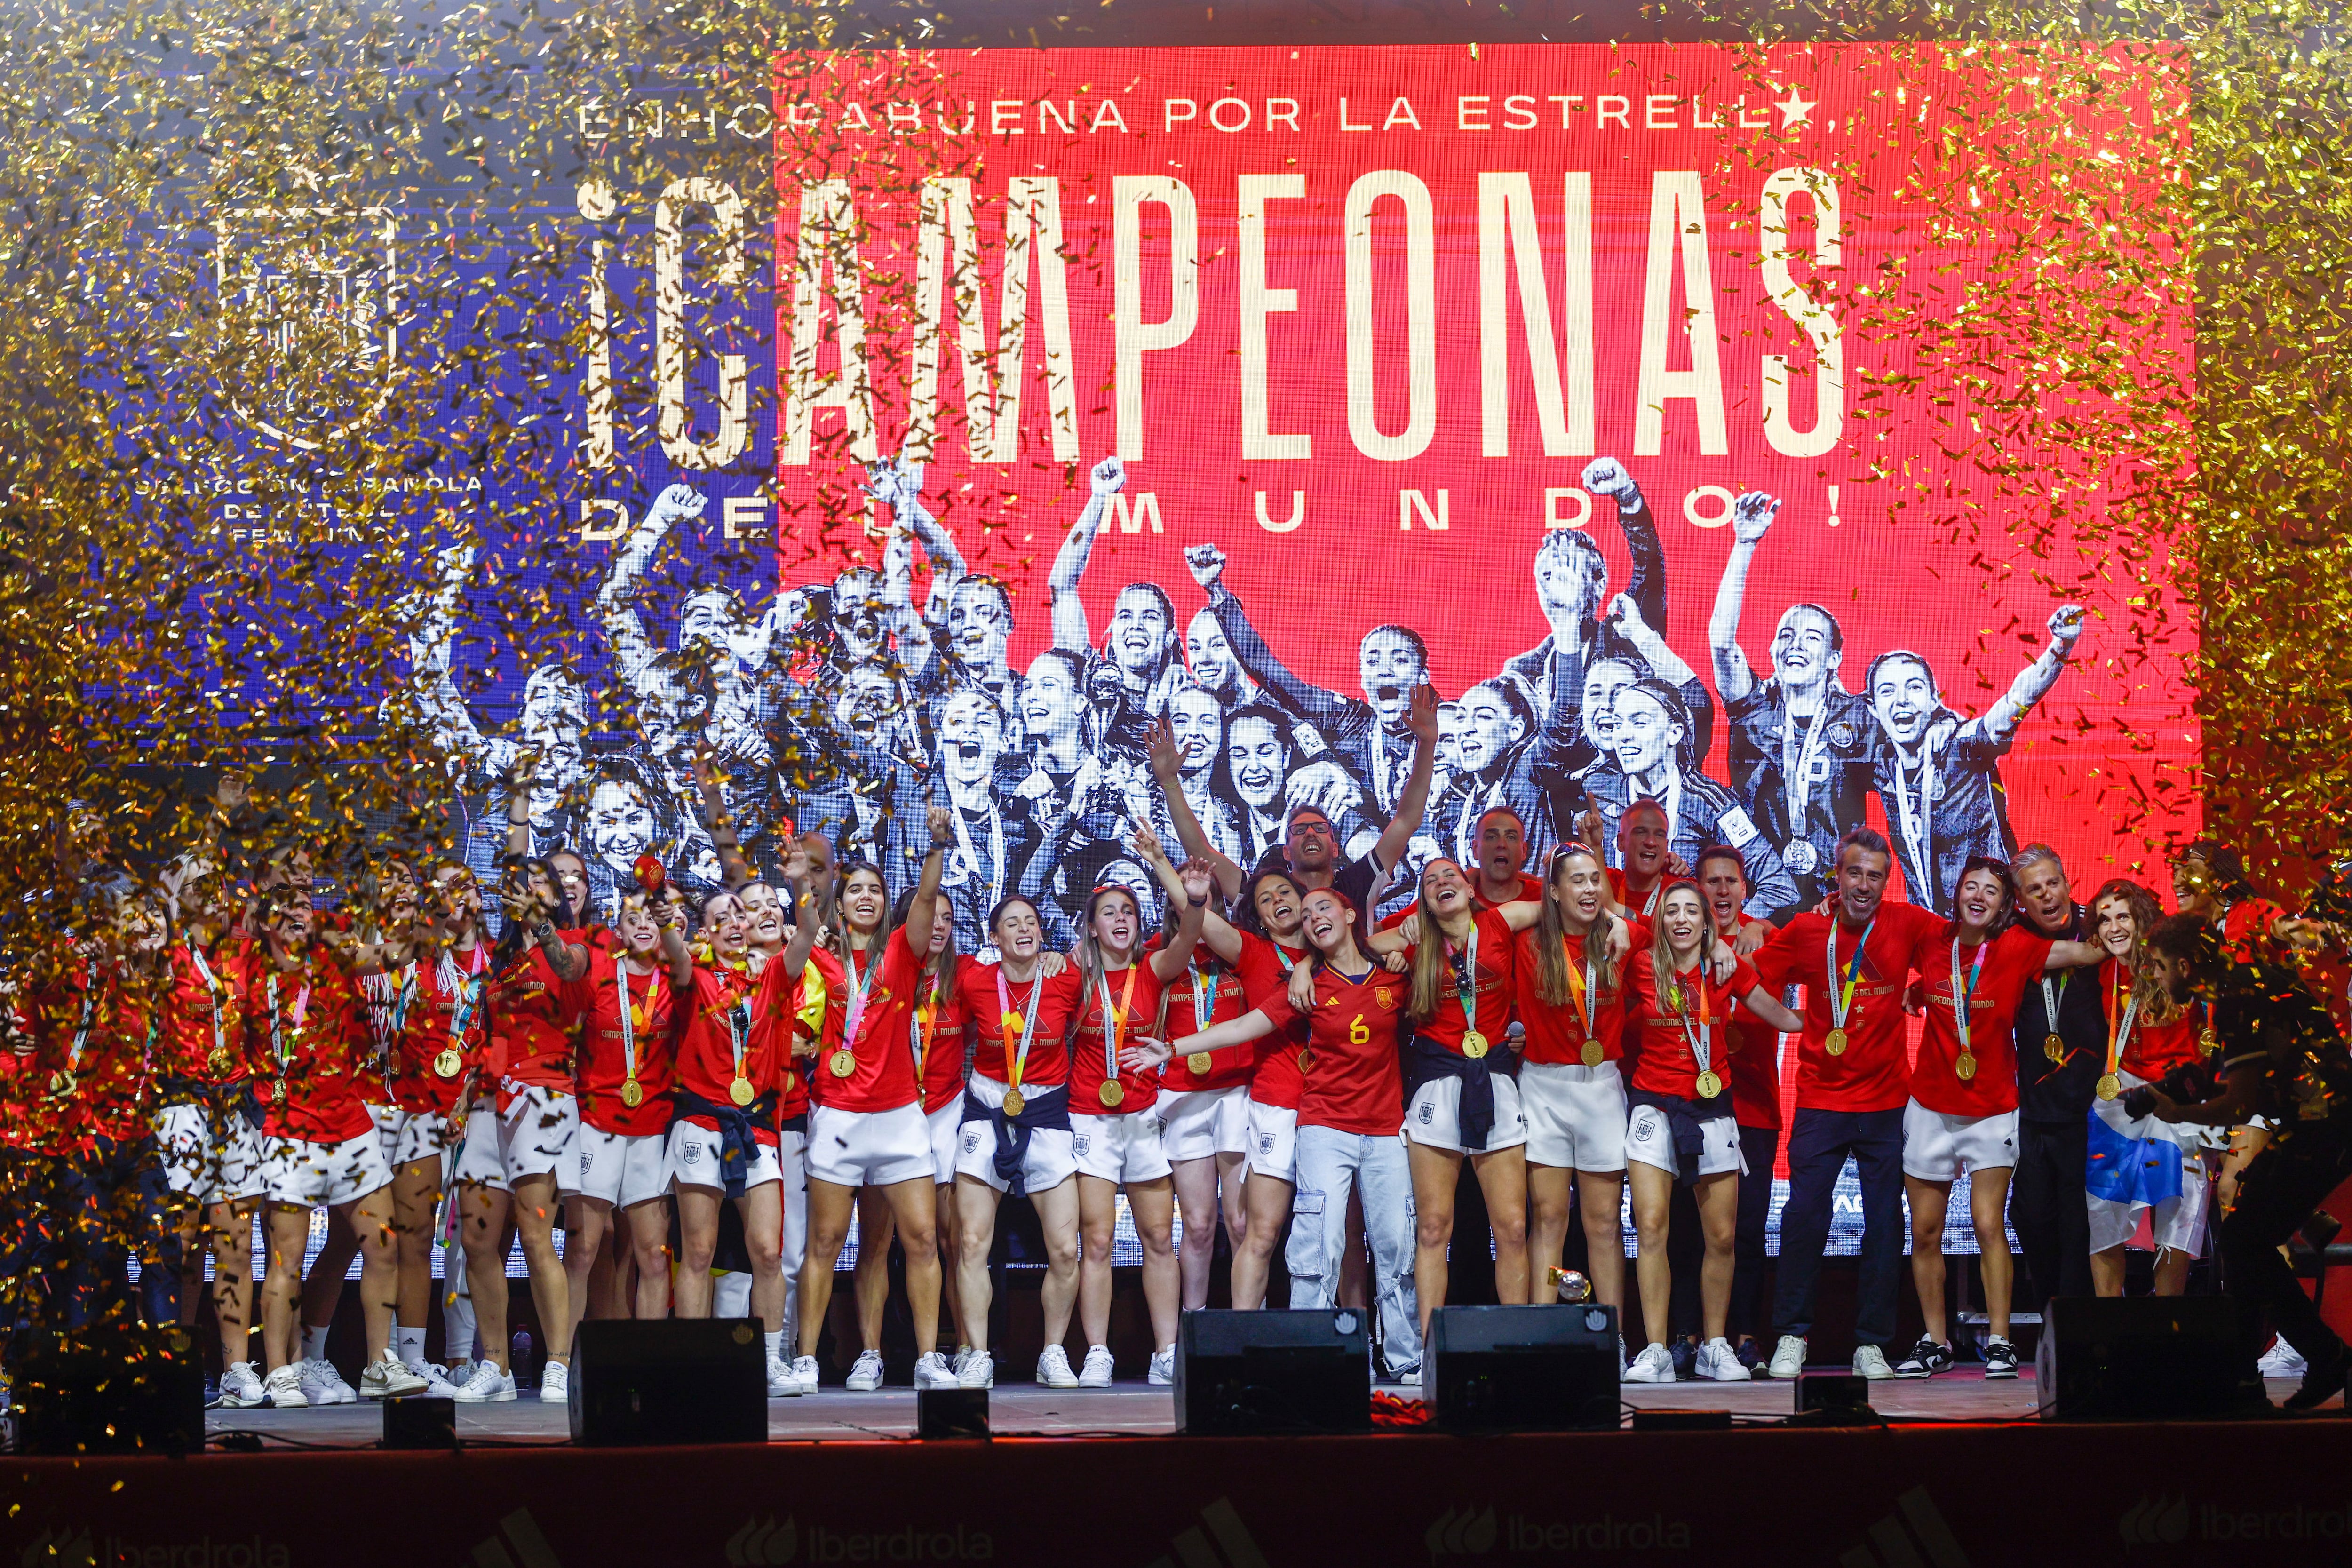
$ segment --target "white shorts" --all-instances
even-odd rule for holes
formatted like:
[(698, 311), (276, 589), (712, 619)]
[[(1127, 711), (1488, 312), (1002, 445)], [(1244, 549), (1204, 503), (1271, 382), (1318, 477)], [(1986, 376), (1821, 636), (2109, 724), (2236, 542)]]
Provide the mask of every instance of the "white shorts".
[(1079, 1173), (1120, 1184), (1167, 1178), (1172, 1170), (1163, 1146), (1161, 1121), (1157, 1104), (1149, 1110), (1108, 1115), (1072, 1115), (1072, 1151)]
[(556, 1174), (561, 1191), (563, 1178), (575, 1170), (574, 1145), (579, 1126), (577, 1100), (571, 1093), (536, 1086), (509, 1083), (509, 1105), (499, 1116), (499, 1134), (501, 1165), (508, 1186), (529, 1176)]
[[(720, 1133), (681, 1119), (672, 1124), (665, 1142), (665, 1167), (668, 1184), (673, 1187), (695, 1186), (723, 1190), (725, 1183), (719, 1170), (723, 1142)], [(784, 1178), (778, 1149), (763, 1142), (755, 1142), (745, 1173), (745, 1190)]]
[(264, 1192), (262, 1141), (240, 1112), (231, 1110), (215, 1114), (201, 1104), (180, 1103), (162, 1107), (154, 1116), (154, 1134), (170, 1191), (205, 1205), (238, 1202), (260, 1196)]
[(1297, 1184), (1297, 1109), (1275, 1107), (1250, 1099), (1245, 1105), (1248, 1172), (1293, 1184)]
[(1681, 1171), (1668, 1117), (1654, 1105), (1633, 1106), (1623, 1138), (1625, 1158), (1665, 1172), (1680, 1179), (1716, 1175), (1728, 1172), (1744, 1173), (1745, 1167), (1736, 1120), (1729, 1112), (1698, 1121), (1703, 1143), (1695, 1172)]
[(936, 1184), (951, 1184), (955, 1179), (957, 1156), (961, 1137), (962, 1100), (960, 1097), (926, 1116), (931, 1145), (934, 1180)]
[(379, 1137), (387, 1164), (396, 1172), (404, 1163), (398, 1156), (401, 1134), (411, 1114), (399, 1105), (369, 1103), (368, 1109)]
[(576, 1133), (577, 1161), (568, 1179), (560, 1184), (565, 1193), (603, 1201), (622, 1209), (663, 1196), (668, 1186), (666, 1139), (660, 1134), (627, 1135), (610, 1133), (583, 1125)]
[(887, 1186), (904, 1182), (932, 1179), (935, 1174), (929, 1124), (919, 1101), (885, 1111), (853, 1111), (834, 1107), (813, 1106), (808, 1115), (807, 1173), (810, 1179), (847, 1187)]
[(1223, 1089), (1170, 1093), (1162, 1091), (1155, 1108), (1162, 1121), (1162, 1146), (1171, 1163), (1245, 1153), (1250, 1146), (1246, 1085), (1236, 1085)]
[[(2202, 1129), (2185, 1123), (2167, 1124), (2151, 1116), (2135, 1121), (2124, 1111), (2120, 1097), (2115, 1100), (2093, 1100), (2093, 1111), (2118, 1133), (2130, 1139), (2168, 1139), (2181, 1146), (2181, 1192), (2176, 1196), (2153, 1205), (2128, 1204), (2087, 1194), (2090, 1251), (2096, 1253), (2128, 1245), (2137, 1238), (2145, 1215), (2149, 1246), (2158, 1252), (2179, 1251), (2193, 1258), (2204, 1255), (2208, 1235), (2208, 1177), (2200, 1152)], [(2146, 1080), (2127, 1072), (2119, 1074), (2125, 1091), (2143, 1086)]]
[(1525, 1063), (1518, 1082), (1518, 1096), (1527, 1125), (1527, 1159), (1531, 1163), (1553, 1168), (1604, 1173), (1623, 1171), (1627, 1157), (1628, 1100), (1619, 1062), (1610, 1061), (1599, 1065)]
[(1511, 1078), (1499, 1073), (1493, 1074), (1494, 1121), (1483, 1149), (1465, 1150), (1457, 1121), (1462, 1079), (1440, 1076), (1423, 1085), (1408, 1105), (1402, 1132), (1409, 1142), (1430, 1147), (1468, 1153), (1490, 1152), (1527, 1143), (1528, 1125), (1521, 1106), (1517, 1085)]
[(378, 1136), (373, 1130), (339, 1143), (323, 1143), (288, 1138), (267, 1139), (261, 1173), (266, 1196), (274, 1203), (304, 1207), (323, 1205), (332, 1208), (358, 1200), (392, 1184), (391, 1172), (385, 1163)]
[[(1058, 1129), (1038, 1129), (1030, 1133), (1021, 1174), (1024, 1192), (1032, 1194), (1051, 1190), (1070, 1178), (1076, 1169), (1071, 1131)], [(976, 1120), (961, 1125), (955, 1164), (957, 1174), (982, 1181), (1002, 1194), (1010, 1189), (994, 1167), (997, 1142), (994, 1122)], [(971, 1096), (992, 1109), (1001, 1107), (1008, 1088), (1003, 1083), (975, 1073), (969, 1083)]]
[(483, 1104), (463, 1113), (462, 1134), (457, 1149), (453, 1179), (459, 1184), (470, 1184), (499, 1191), (508, 1191), (499, 1116), (493, 1108)]
[(1907, 1104), (1904, 1118), (1903, 1168), (1906, 1175), (1924, 1181), (1950, 1182), (1959, 1174), (1980, 1169), (2015, 1167), (2019, 1113), (2016, 1110), (1974, 1119), (1930, 1111), (1914, 1100)]
[(452, 1119), (436, 1113), (405, 1111), (398, 1108), (372, 1107), (389, 1166), (396, 1173), (407, 1165), (430, 1159), (438, 1160), (440, 1179), (446, 1185), (458, 1133)]

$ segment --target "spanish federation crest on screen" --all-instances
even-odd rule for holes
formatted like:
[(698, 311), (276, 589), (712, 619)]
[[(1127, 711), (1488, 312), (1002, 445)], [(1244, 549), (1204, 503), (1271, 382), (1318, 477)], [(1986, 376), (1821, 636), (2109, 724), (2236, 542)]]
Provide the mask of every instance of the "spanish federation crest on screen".
[(322, 205), (239, 208), (222, 213), (215, 226), (215, 279), (230, 350), (217, 364), (225, 393), (239, 419), (266, 436), (306, 451), (349, 437), (374, 418), (388, 402), (399, 343), (400, 303), (396, 216), (389, 207)]

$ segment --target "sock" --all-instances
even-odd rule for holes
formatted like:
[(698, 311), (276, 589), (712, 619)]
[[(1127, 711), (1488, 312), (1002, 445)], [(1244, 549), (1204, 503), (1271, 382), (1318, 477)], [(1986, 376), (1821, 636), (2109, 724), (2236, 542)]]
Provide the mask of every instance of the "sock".
[(1988, 1342), (1991, 1344), (2007, 1344), (2011, 1342), (2007, 1336), (1997, 1334), (1989, 1334)]
[(331, 1326), (315, 1328), (305, 1325), (301, 1335), (302, 1357), (306, 1360), (326, 1360), (327, 1344)]
[(775, 1361), (782, 1358), (782, 1334), (781, 1331), (764, 1332), (765, 1352), (769, 1360)]
[(420, 1367), (425, 1364), (424, 1354), (425, 1330), (422, 1328), (395, 1327), (393, 1338), (395, 1359), (411, 1367)]
[(447, 1298), (443, 1305), (446, 1342), (445, 1351), (450, 1364), (479, 1359), (475, 1353), (477, 1334), (475, 1312), (469, 1297), (460, 1293)]

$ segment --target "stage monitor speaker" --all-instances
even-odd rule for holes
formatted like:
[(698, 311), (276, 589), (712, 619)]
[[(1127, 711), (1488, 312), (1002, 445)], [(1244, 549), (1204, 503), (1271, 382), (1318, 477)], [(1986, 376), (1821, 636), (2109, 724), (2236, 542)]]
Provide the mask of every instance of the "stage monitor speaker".
[(43, 1331), (22, 1336), (14, 1396), (21, 1407), (17, 1446), (22, 1452), (46, 1454), (154, 1452), (175, 1454), (201, 1453), (205, 1446), (204, 1374), (191, 1335), (183, 1329), (99, 1324), (79, 1332)]
[(382, 1447), (388, 1450), (455, 1452), (458, 1447), (455, 1421), (455, 1401), (449, 1397), (417, 1394), (383, 1399)]
[(1812, 1425), (1876, 1425), (1880, 1421), (1871, 1404), (1870, 1380), (1863, 1375), (1841, 1372), (1801, 1372), (1794, 1381), (1794, 1415)]
[(2211, 1418), (2242, 1410), (2240, 1368), (2233, 1363), (2237, 1310), (2226, 1298), (2215, 1296), (2053, 1299), (2045, 1308), (2036, 1357), (2036, 1389), (2042, 1420)]
[(572, 1439), (586, 1446), (646, 1446), (766, 1441), (767, 1390), (764, 1343), (759, 1320), (588, 1320), (580, 1323), (568, 1384)]
[(1370, 1425), (1370, 1364), (1366, 1314), (1355, 1309), (1335, 1308), (1285, 1310), (1196, 1310), (1181, 1313), (1172, 1389), (1181, 1431), (1193, 1435), (1237, 1435), (1369, 1431)]
[(1437, 1426), (1456, 1431), (1614, 1429), (1620, 1426), (1620, 1352), (1615, 1309), (1596, 1304), (1447, 1307), (1433, 1311), (1423, 1362), (1423, 1394)]
[(986, 1439), (991, 1436), (988, 1391), (983, 1388), (925, 1388), (917, 1391), (917, 1437), (921, 1440)]

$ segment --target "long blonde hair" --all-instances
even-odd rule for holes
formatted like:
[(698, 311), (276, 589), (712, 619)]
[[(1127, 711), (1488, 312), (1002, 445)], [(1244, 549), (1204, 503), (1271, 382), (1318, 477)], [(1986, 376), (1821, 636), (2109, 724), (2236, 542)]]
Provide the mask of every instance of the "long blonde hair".
[(1668, 880), (1659, 889), (1658, 917), (1654, 923), (1653, 943), (1650, 951), (1654, 984), (1663, 1003), (1666, 986), (1676, 984), (1677, 971), (1664, 917), (1667, 899), (1679, 890), (1688, 889), (1697, 900), (1703, 923), (1699, 938), (1701, 964), (1703, 970), (1707, 944), (1717, 934), (1713, 910), (1700, 883), (1685, 877)]
[[(1559, 879), (1569, 862), (1580, 857), (1601, 864), (1600, 857), (1587, 846), (1573, 843), (1559, 846), (1552, 854), (1536, 931), (1535, 961), (1538, 996), (1547, 1006), (1566, 1006), (1574, 1000), (1566, 955), (1567, 926), (1560, 906)], [(1606, 906), (1588, 931), (1586, 955), (1593, 967), (1594, 985), (1601, 992), (1613, 991), (1618, 985), (1617, 963), (1607, 954), (1606, 944), (1591, 941), (1605, 930)]]
[[(1412, 946), (1407, 1018), (1413, 1026), (1424, 1025), (1435, 1017), (1454, 982), (1445, 950), (1447, 938), (1431, 908), (1427, 888), (1430, 872), (1439, 865), (1453, 866), (1457, 877), (1463, 876), (1459, 863), (1446, 857), (1437, 857), (1425, 863), (1422, 870), (1415, 906), (1411, 920)], [(1475, 989), (1477, 978), (1474, 973), (1470, 981)], [(1474, 907), (1471, 919), (1475, 921), (1477, 914)]]

